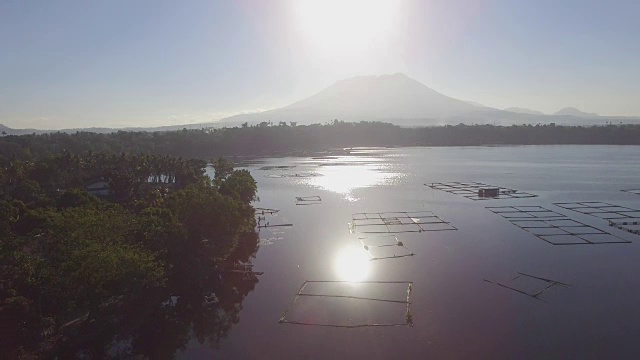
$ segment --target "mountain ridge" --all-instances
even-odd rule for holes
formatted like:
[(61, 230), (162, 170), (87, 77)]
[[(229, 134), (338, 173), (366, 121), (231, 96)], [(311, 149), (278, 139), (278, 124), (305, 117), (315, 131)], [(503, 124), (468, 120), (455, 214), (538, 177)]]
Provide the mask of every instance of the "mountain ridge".
[(402, 126), (428, 126), (464, 124), (494, 124), (498, 125), (545, 124), (555, 123), (559, 125), (598, 125), (618, 123), (640, 123), (640, 117), (606, 116), (583, 112), (575, 108), (564, 108), (553, 114), (547, 115), (531, 109), (512, 107), (502, 110), (489, 107), (470, 101), (463, 101), (443, 94), (401, 73), (369, 76), (358, 76), (340, 80), (328, 87), (310, 96), (283, 107), (260, 112), (234, 115), (215, 122), (149, 127), (106, 128), (100, 127), (52, 130), (30, 129), (14, 129), (0, 124), (0, 132), (5, 132), (9, 135), (18, 135), (36, 133), (53, 133), (58, 132), (73, 133), (79, 131), (106, 133), (121, 131), (169, 131), (210, 127), (229, 127), (240, 126), (245, 123), (256, 124), (263, 122), (294, 122), (300, 124), (324, 123), (337, 119), (344, 121), (380, 121), (393, 123)]
[(506, 125), (527, 123), (534, 124), (554, 123), (572, 125), (594, 125), (618, 121), (634, 123), (640, 121), (639, 117), (601, 116), (597, 114), (586, 113), (574, 108), (565, 108), (554, 114), (548, 115), (538, 111), (524, 108), (512, 107), (501, 110), (481, 105), (472, 101), (464, 101), (447, 96), (401, 73), (367, 76), (358, 76), (340, 80), (328, 87), (310, 96), (283, 107), (263, 112), (235, 115), (223, 119), (216, 125), (225, 126), (238, 126), (243, 123), (254, 124), (265, 122), (295, 122), (300, 124), (323, 123), (337, 119), (345, 121), (385, 121), (406, 126), (429, 126), (455, 124), (460, 122), (479, 123), (493, 123)]
[(596, 113), (590, 113), (584, 112), (574, 107), (565, 107), (553, 114), (556, 115), (564, 115), (568, 116), (585, 117), (599, 117), (600, 115)]
[(284, 107), (259, 113), (235, 115), (221, 120), (222, 123), (228, 122), (295, 121), (306, 124), (316, 122), (324, 122), (334, 119), (338, 119), (346, 121), (379, 120), (393, 118), (400, 119), (423, 118), (437, 119), (480, 110), (486, 108), (447, 96), (401, 73), (373, 76), (359, 76), (341, 80), (315, 94)]
[(517, 107), (509, 107), (502, 110), (517, 113), (527, 114), (534, 115), (545, 115), (543, 112), (525, 108)]

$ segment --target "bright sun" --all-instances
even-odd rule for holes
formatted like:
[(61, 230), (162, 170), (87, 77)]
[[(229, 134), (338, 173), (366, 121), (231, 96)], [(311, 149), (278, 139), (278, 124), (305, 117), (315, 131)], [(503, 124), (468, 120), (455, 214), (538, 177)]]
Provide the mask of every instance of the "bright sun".
[(294, 16), (300, 36), (310, 45), (321, 51), (339, 54), (346, 54), (366, 50), (381, 43), (386, 42), (394, 25), (399, 3), (393, 0), (295, 0), (293, 4)]
[(341, 249), (337, 256), (335, 266), (336, 273), (341, 280), (353, 282), (357, 282), (365, 280), (369, 274), (371, 265), (369, 256), (362, 248), (351, 245)]

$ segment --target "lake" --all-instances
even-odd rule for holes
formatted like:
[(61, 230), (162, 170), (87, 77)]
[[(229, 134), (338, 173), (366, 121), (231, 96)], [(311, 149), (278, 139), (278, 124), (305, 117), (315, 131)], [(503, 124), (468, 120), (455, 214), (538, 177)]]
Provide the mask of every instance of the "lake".
[[(640, 195), (620, 190), (640, 188), (640, 146), (514, 146), (510, 147), (473, 147), (354, 149), (350, 155), (310, 158), (269, 158), (246, 167), (258, 182), (260, 200), (254, 206), (279, 210), (278, 214), (266, 214), (260, 230), (261, 246), (253, 262), (255, 271), (263, 272), (256, 287), (243, 302), (239, 321), (215, 351), (193, 340), (179, 356), (183, 358), (268, 359), (390, 359), (458, 359), (639, 358), (640, 348), (636, 338), (640, 333), (640, 236), (609, 226), (608, 220), (587, 214), (592, 211), (584, 204), (576, 211), (553, 204), (598, 201), (640, 210)], [(480, 182), (537, 195), (533, 197), (496, 199), (477, 201), (424, 185), (439, 182)], [(327, 296), (301, 296), (290, 306), (305, 281), (359, 280), (363, 283), (308, 282), (301, 293)], [(577, 245), (553, 245), (572, 241), (572, 235), (555, 238), (558, 230), (580, 235)], [(296, 204), (296, 197), (320, 196), (320, 204)], [(407, 317), (407, 282), (411, 282), (410, 313)], [(352, 213), (396, 213), (359, 215), (351, 232)], [(370, 234), (368, 229), (383, 232), (388, 228), (396, 234)], [(286, 321), (309, 324), (278, 323), (287, 308)], [(458, 230), (446, 230), (440, 219)], [(515, 225), (534, 224), (526, 231)], [(368, 260), (372, 257), (395, 256), (388, 259)], [(518, 274), (524, 274), (555, 281), (551, 282)], [(496, 209), (492, 212), (486, 207), (516, 207)], [(617, 239), (621, 243), (597, 243)], [(616, 208), (595, 211), (623, 211)], [(369, 246), (367, 252), (359, 238)]]

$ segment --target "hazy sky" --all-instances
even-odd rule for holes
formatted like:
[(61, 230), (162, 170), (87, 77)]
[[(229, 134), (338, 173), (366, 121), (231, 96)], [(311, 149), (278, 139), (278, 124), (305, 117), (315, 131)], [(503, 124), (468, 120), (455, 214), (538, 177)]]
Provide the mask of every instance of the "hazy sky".
[(401, 72), (449, 96), (500, 108), (513, 106), (524, 107), (549, 113), (570, 105), (585, 111), (611, 115), (640, 115), (640, 1), (543, 0), (489, 1), (280, 0), (276, 1), (134, 1), (43, 1), (0, 0), (0, 123), (13, 127), (59, 128), (101, 126), (142, 126), (208, 122), (234, 113), (279, 107), (308, 96), (341, 79), (354, 76)]

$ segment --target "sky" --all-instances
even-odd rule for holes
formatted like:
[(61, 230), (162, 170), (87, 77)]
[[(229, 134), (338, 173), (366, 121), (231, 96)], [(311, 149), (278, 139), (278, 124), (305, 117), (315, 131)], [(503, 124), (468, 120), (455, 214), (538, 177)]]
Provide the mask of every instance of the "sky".
[(640, 31), (638, 24), (640, 1), (457, 0), (437, 1), (338, 0), (120, 1), (44, 1), (0, 0), (0, 123), (15, 128), (141, 127), (210, 122), (235, 114), (277, 108), (305, 98), (342, 79), (360, 75), (375, 75), (401, 72), (446, 95), (496, 108), (521, 107), (551, 113), (568, 106), (605, 115), (640, 115)]

